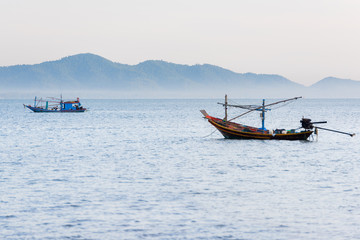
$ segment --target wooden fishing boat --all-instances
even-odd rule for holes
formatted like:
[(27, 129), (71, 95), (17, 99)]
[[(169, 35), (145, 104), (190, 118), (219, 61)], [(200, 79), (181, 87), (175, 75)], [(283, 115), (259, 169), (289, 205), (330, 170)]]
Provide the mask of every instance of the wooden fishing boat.
[[(282, 129), (269, 130), (265, 128), (265, 112), (269, 110), (267, 107), (277, 104), (283, 103), (301, 98), (302, 97), (297, 97), (280, 101), (273, 103), (265, 105), (265, 100), (263, 100), (263, 104), (259, 106), (255, 105), (238, 105), (228, 104), (227, 95), (225, 95), (225, 103), (217, 103), (224, 106), (225, 110), (225, 118), (223, 119), (218, 118), (208, 115), (205, 110), (199, 110), (209, 122), (211, 124), (227, 139), (256, 139), (269, 140), (273, 139), (280, 140), (306, 140), (315, 132), (310, 128), (305, 128), (299, 131), (299, 129), (292, 129), (288, 130)], [(262, 127), (258, 128), (237, 123), (231, 121), (249, 113), (254, 111), (261, 111)], [(228, 119), (227, 111), (228, 107), (235, 107), (245, 109), (249, 110), (248, 111), (236, 117), (229, 120)]]
[[(315, 122), (311, 122), (311, 119), (305, 118), (300, 119), (301, 127), (289, 130), (281, 129), (269, 130), (265, 128), (265, 113), (270, 109), (267, 107), (295, 100), (303, 97), (296, 97), (275, 102), (266, 105), (264, 99), (262, 105), (240, 105), (228, 104), (227, 95), (225, 95), (225, 103), (217, 103), (224, 106), (225, 110), (225, 117), (222, 119), (210, 116), (205, 110), (199, 110), (209, 122), (211, 124), (227, 139), (255, 139), (270, 140), (274, 139), (279, 140), (306, 140), (314, 133), (318, 136), (318, 129), (344, 134), (348, 135), (352, 137), (356, 134), (352, 133), (348, 133), (316, 126), (313, 124), (319, 124), (328, 123), (325, 121)], [(233, 122), (234, 120), (247, 114), (254, 111), (261, 111), (260, 115), (262, 122), (262, 128), (257, 128)], [(233, 107), (247, 109), (247, 111), (229, 120), (227, 112), (228, 107)]]
[(257, 128), (233, 122), (228, 121), (210, 116), (204, 111), (203, 114), (214, 127), (218, 129), (223, 136), (228, 139), (259, 139), (268, 140), (272, 139), (283, 140), (304, 140), (308, 139), (313, 132), (312, 130), (304, 130), (297, 133), (295, 129), (287, 130), (282, 129), (270, 130), (265, 130), (261, 128)]
[(41, 99), (37, 99), (37, 97), (35, 97), (34, 102), (34, 106), (22, 104), (26, 107), (34, 112), (83, 112), (87, 110), (87, 109), (82, 106), (78, 97), (76, 100), (63, 101), (62, 96), (60, 98), (48, 97), (44, 99), (40, 98)]

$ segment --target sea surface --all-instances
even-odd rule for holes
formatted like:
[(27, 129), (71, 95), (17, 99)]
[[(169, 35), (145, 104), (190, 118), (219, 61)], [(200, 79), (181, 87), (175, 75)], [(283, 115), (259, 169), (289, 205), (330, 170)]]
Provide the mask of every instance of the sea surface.
[[(0, 239), (267, 239), (360, 239), (360, 99), (301, 99), (266, 113), (266, 125), (267, 129), (300, 127), (300, 119), (304, 116), (316, 121), (328, 121), (323, 127), (356, 133), (355, 137), (319, 130), (318, 138), (314, 137), (311, 141), (300, 141), (226, 140), (203, 118), (199, 110), (204, 108), (211, 116), (224, 117), (223, 107), (217, 104), (221, 99), (197, 100), (82, 100), (83, 105), (90, 109), (84, 113), (35, 113), (23, 108), (23, 104), (33, 104), (33, 100), (0, 100)], [(261, 127), (259, 111), (236, 120), (241, 123)], [(261, 104), (261, 99), (239, 99), (230, 103)], [(239, 110), (229, 109), (230, 117), (240, 114)]]

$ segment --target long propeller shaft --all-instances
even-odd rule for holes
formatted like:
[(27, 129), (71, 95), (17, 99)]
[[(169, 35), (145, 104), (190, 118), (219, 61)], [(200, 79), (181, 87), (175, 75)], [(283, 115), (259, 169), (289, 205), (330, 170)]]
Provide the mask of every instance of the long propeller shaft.
[(348, 135), (352, 137), (356, 134), (354, 133), (348, 133), (336, 130), (329, 129), (320, 127), (316, 127), (316, 128), (329, 131), (339, 133)]

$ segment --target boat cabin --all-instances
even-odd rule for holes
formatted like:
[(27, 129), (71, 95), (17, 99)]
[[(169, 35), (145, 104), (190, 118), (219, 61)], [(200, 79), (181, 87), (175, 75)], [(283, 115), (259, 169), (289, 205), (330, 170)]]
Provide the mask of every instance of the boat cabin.
[(62, 110), (77, 110), (82, 109), (81, 102), (80, 104), (79, 98), (75, 101), (69, 101), (63, 102), (62, 106)]

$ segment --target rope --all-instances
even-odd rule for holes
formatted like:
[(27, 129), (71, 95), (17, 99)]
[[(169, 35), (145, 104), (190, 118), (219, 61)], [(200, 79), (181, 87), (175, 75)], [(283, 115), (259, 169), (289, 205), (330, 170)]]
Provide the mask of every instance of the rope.
[(271, 109), (271, 110), (275, 110), (283, 107), (287, 105), (291, 104), (291, 102), (286, 102), (288, 103), (284, 103), (278, 106)]
[(216, 129), (208, 135), (202, 137), (205, 138), (210, 136), (215, 132), (216, 132), (217, 129)]

